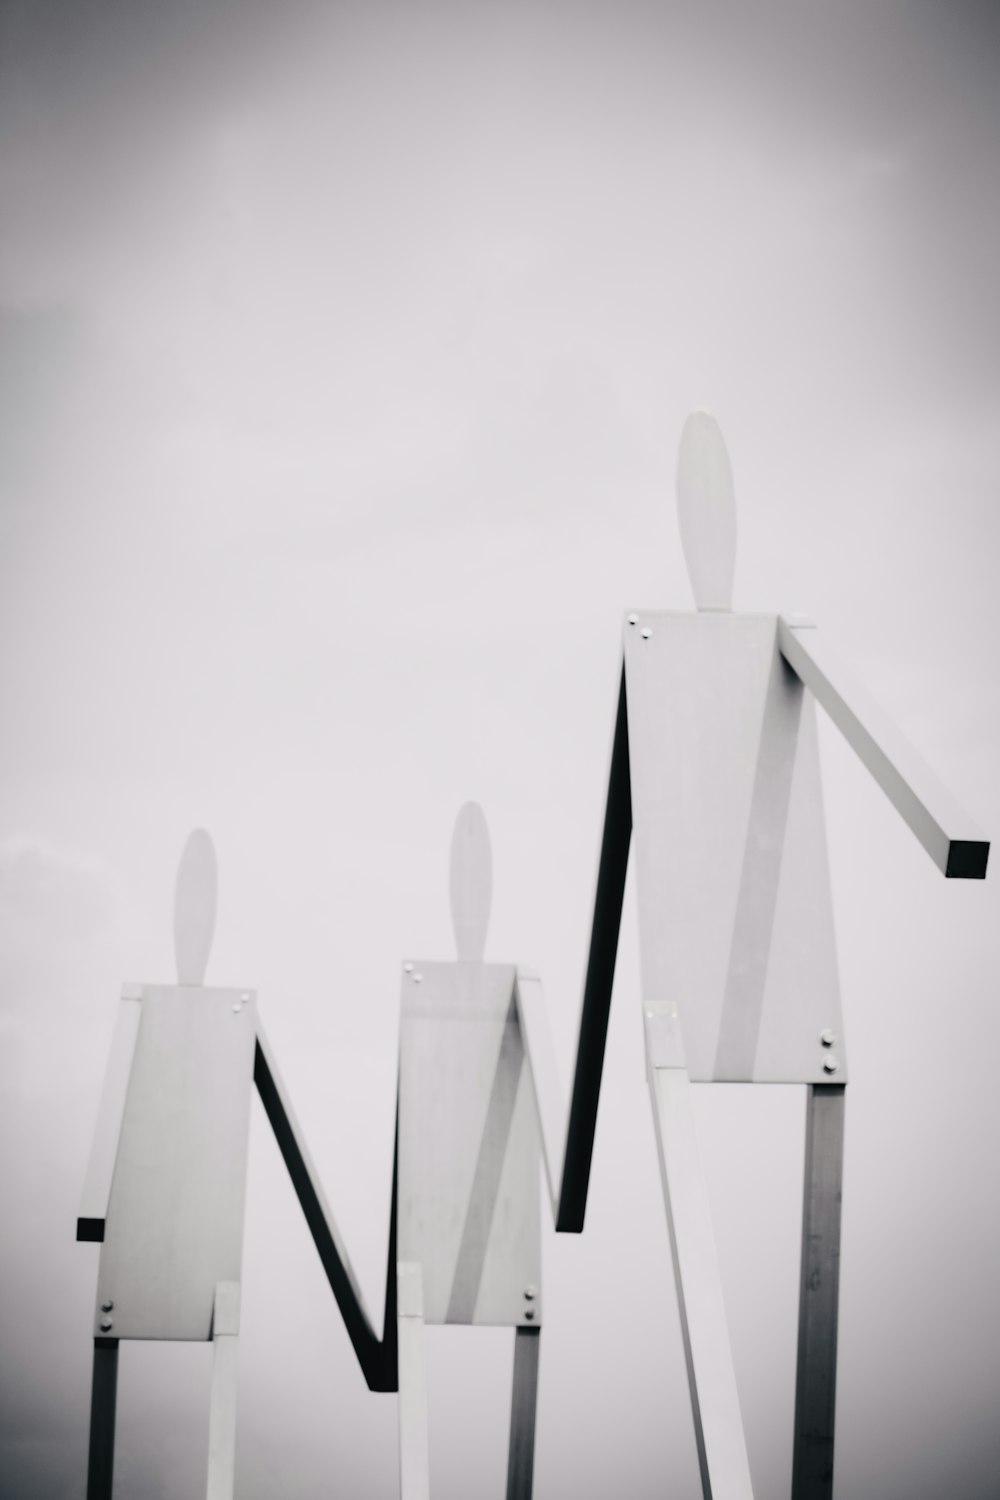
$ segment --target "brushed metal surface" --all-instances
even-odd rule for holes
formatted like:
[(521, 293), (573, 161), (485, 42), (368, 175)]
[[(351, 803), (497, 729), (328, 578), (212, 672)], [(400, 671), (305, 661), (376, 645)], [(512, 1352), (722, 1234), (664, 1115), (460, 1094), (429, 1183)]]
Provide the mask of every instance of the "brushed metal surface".
[[(119, 1338), (209, 1340), (217, 1283), (240, 1281), (250, 1096), (255, 1052), (256, 1002), (252, 991), (145, 986), (99, 1267), (95, 1330)], [(114, 1303), (109, 1314), (100, 1311), (104, 1302)], [(101, 1319), (111, 1320), (112, 1329), (101, 1329)]]
[[(643, 1003), (677, 1003), (691, 1079), (824, 1082), (821, 1031), (830, 1027), (843, 1037), (813, 704), (777, 649), (777, 616), (644, 613), (624, 629), (632, 820), (634, 829)], [(840, 1080), (847, 1076), (843, 1045), (839, 1045)]]
[(77, 1220), (77, 1241), (101, 1242), (104, 1238), (105, 1224), (141, 1013), (141, 991), (128, 984), (123, 990), (114, 1032)]
[(515, 1326), (541, 1320), (539, 1298), (532, 1304), (533, 1318), (526, 1318), (525, 1286), (540, 1287), (540, 1160), (536, 1114), (530, 1072), (525, 1063), (514, 995), (515, 968), (508, 965), (416, 962), (403, 976), (400, 1034), (399, 1109), (398, 1261), (422, 1267), (424, 1321)]
[(948, 877), (983, 879), (986, 873), (990, 842), (910, 743), (905, 738), (814, 627), (801, 627), (784, 618), (779, 621), (779, 644), (782, 654), (803, 683), (811, 690), (939, 868)]
[(655, 1034), (663, 1017), (646, 1017), (648, 1076), (682, 1333), (704, 1499), (752, 1500), (752, 1487), (709, 1205), (705, 1188), (691, 1103), (689, 1076), (682, 1066), (657, 1066), (653, 1060), (660, 1040)]

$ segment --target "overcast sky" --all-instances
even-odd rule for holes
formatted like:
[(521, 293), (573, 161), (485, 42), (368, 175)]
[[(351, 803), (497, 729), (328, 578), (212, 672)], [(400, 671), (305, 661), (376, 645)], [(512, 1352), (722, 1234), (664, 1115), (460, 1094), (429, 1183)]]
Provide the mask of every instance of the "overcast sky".
[[(540, 968), (566, 1087), (575, 1044), (625, 609), (692, 607), (673, 510), (677, 439), (691, 407), (714, 410), (730, 443), (740, 522), (735, 608), (809, 611), (986, 831), (1000, 829), (1000, 291), (1000, 14), (993, 5), (363, 4), (0, 0), (0, 1103), (0, 1495), (83, 1496), (97, 1247), (74, 1244), (74, 1219), (122, 980), (171, 981), (173, 873), (190, 827), (211, 829), (220, 860), (219, 925), (208, 981), (251, 985), (372, 1307), (384, 1283), (401, 960), (452, 956), (447, 857), (457, 807), (479, 799), (493, 832), (494, 906), (486, 957)], [(995, 1145), (1000, 1127), (1000, 914), (996, 883), (946, 883), (826, 721), (820, 727), (849, 1061), (837, 1446), (837, 1497), (982, 1500), (1000, 1468), (1000, 1234)], [(535, 1494), (697, 1496), (697, 1467), (642, 1060), (634, 895), (629, 883), (586, 1233), (557, 1241), (544, 1217), (545, 1297)], [(394, 1494), (397, 1400), (365, 1389), (267, 1126), (255, 1103), (248, 1183), (238, 1445), (240, 1497)], [(729, 1087), (697, 1097), (753, 1476), (760, 1497), (786, 1495), (790, 1473), (803, 1106), (801, 1090)], [(127, 1345), (120, 1359), (118, 1493), (180, 1500), (203, 1487), (210, 1357), (205, 1347)], [(431, 1337), (432, 1484), (440, 1497), (503, 1494), (512, 1336), (443, 1330)]]

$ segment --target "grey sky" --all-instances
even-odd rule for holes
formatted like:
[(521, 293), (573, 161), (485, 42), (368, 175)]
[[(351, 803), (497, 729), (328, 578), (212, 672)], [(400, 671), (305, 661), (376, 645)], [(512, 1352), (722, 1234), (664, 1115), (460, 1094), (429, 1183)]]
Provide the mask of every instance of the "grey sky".
[[(83, 1495), (95, 1253), (71, 1236), (120, 982), (170, 980), (172, 876), (189, 827), (209, 826), (220, 851), (220, 922), (208, 980), (252, 985), (371, 1304), (381, 1295), (388, 1202), (400, 960), (451, 956), (446, 864), (453, 817), (468, 796), (481, 801), (493, 832), (494, 909), (486, 956), (540, 968), (567, 1084), (576, 1032), (625, 608), (690, 606), (672, 506), (676, 445), (687, 410), (704, 404), (719, 416), (733, 458), (740, 522), (736, 607), (809, 611), (981, 824), (999, 828), (1000, 311), (1000, 24), (991, 5), (145, 5), (0, 2), (0, 1032), (0, 1173), (0, 1495)], [(981, 1498), (1000, 1465), (996, 1176), (999, 935), (995, 870), (984, 886), (945, 885), (844, 745), (820, 723), (849, 1064), (838, 1429), (838, 1496)], [(642, 1064), (634, 905), (628, 893), (587, 1227), (582, 1239), (544, 1239), (546, 1300), (536, 1474), (538, 1496), (649, 1493), (696, 1494), (697, 1471)], [(249, 1174), (238, 1462), (240, 1496), (394, 1493), (396, 1402), (365, 1392), (264, 1120), (255, 1112)], [(731, 1089), (699, 1103), (754, 1478), (763, 1496), (785, 1493), (789, 1476), (802, 1118), (799, 1091)], [(123, 1495), (197, 1494), (206, 1440), (207, 1351), (129, 1347), (122, 1358), (118, 1470)], [(448, 1330), (432, 1341), (432, 1460), (436, 1494), (502, 1493), (510, 1338)]]

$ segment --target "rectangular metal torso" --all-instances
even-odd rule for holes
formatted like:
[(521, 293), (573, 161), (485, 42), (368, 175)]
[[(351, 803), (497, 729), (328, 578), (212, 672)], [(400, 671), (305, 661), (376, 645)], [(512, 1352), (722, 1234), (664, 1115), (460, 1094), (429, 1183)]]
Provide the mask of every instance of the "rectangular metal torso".
[[(693, 1079), (824, 1082), (845, 1080), (839, 994), (813, 700), (778, 653), (776, 615), (642, 613), (625, 630), (624, 643), (632, 804), (644, 1001), (674, 1001), (679, 1009), (689, 1072)], [(839, 1071), (834, 1079), (823, 1068), (830, 1051), (819, 1040), (825, 1029), (836, 1034)]]
[(100, 1262), (95, 1334), (116, 1338), (203, 1340), (210, 1338), (215, 1284), (240, 1280), (250, 1100), (256, 1031), (256, 1001), (252, 991), (146, 986), (115, 1165)]
[(513, 998), (515, 971), (512, 966), (461, 962), (419, 964), (403, 976), (400, 1040), (399, 1113), (398, 1260), (422, 1266), (424, 1320), (429, 1323), (529, 1324), (540, 1321), (540, 1160), (535, 1106)]

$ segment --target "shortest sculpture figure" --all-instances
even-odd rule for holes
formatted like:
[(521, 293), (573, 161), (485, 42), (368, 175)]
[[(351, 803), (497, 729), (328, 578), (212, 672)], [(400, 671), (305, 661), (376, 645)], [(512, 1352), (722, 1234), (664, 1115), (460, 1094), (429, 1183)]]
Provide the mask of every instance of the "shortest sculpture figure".
[[(467, 803), (458, 815), (452, 840), (450, 889), (458, 962), (404, 963), (399, 1052), (397, 1245), (401, 1492), (404, 1500), (424, 1500), (429, 1495), (426, 1377), (422, 1334), (424, 1324), (508, 1325), (516, 1329), (507, 1489), (508, 1499), (531, 1495), (540, 1328), (542, 1321), (539, 1188), (539, 1118), (544, 1100), (558, 1110), (553, 1058), (538, 979), (513, 965), (482, 962), (491, 898), (491, 853), (485, 817), (477, 804)], [(555, 1165), (549, 1189), (558, 1192), (560, 1163)]]
[(214, 1353), (209, 1432), (207, 1500), (231, 1500), (234, 1484), (236, 1419), (236, 1356), (239, 1327), (241, 1263), (251, 1087), (256, 1084), (366, 1382), (372, 1390), (396, 1390), (394, 1279), (387, 1280), (387, 1337), (376, 1335), (257, 1014), (256, 994), (248, 989), (206, 988), (202, 984), (214, 934), (217, 880), (215, 851), (208, 833), (197, 829), (188, 839), (178, 870), (175, 904), (175, 943), (178, 985), (125, 985), (76, 1229), (78, 1240), (100, 1241), (87, 1500), (109, 1500), (112, 1492), (118, 1349), (120, 1339), (213, 1341)]

